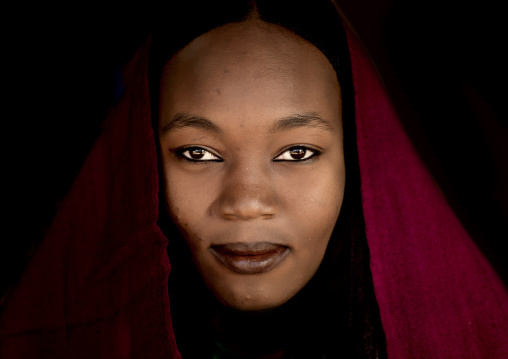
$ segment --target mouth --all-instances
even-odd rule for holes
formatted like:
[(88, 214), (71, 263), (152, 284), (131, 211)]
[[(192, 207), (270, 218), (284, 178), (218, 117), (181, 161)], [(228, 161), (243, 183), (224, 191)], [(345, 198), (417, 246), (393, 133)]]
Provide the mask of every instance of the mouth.
[(212, 245), (210, 250), (221, 263), (233, 271), (242, 274), (256, 274), (266, 272), (271, 270), (279, 264), (286, 256), (289, 252), (289, 248), (285, 246), (278, 244), (263, 242), (258, 242), (254, 243), (236, 243), (221, 245)]

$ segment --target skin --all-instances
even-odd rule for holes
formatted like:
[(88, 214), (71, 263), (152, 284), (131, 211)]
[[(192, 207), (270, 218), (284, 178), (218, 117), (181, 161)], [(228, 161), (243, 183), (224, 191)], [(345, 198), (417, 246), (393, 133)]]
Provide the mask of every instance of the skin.
[[(317, 48), (282, 27), (253, 18), (244, 22), (224, 25), (197, 38), (170, 59), (163, 69), (160, 92), (159, 134), (166, 199), (170, 213), (190, 248), (194, 261), (206, 284), (220, 302), (235, 309), (251, 311), (277, 307), (289, 300), (312, 278), (321, 262), (341, 208), (344, 191), (345, 175), (341, 114), (340, 89), (333, 67)], [(283, 246), (286, 250), (281, 261), (271, 269), (260, 273), (238, 273), (221, 263), (211, 249), (212, 245), (266, 242)]]

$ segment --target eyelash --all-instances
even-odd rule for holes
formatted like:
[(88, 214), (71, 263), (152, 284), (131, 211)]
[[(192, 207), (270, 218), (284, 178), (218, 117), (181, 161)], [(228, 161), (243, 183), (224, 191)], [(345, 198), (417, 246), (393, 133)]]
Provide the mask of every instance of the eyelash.
[[(308, 161), (314, 159), (319, 156), (322, 152), (318, 150), (302, 145), (295, 145), (297, 146), (292, 146), (286, 149), (278, 155), (272, 160), (275, 162), (303, 162)], [(295, 151), (296, 150), (302, 150), (304, 151), (303, 158), (299, 159), (276, 159), (279, 157), (291, 151)], [(311, 154), (307, 156), (308, 152), (312, 153)]]
[[(192, 146), (194, 147), (188, 147), (179, 149), (175, 152), (178, 157), (182, 159), (187, 161), (196, 163), (199, 162), (201, 163), (206, 162), (223, 162), (223, 159), (218, 156), (205, 148), (196, 146)], [(191, 158), (190, 156), (190, 152), (192, 151), (196, 151), (196, 150), (205, 152), (206, 153), (202, 156), (210, 155), (215, 157), (217, 159), (205, 159), (205, 160), (198, 158), (200, 159)], [(185, 153), (189, 153), (189, 155), (185, 155)]]
[[(296, 146), (292, 146), (286, 149), (278, 155), (272, 160), (275, 162), (303, 162), (308, 161), (314, 158), (320, 156), (322, 152), (318, 150), (309, 148), (309, 147), (302, 145), (298, 145)], [(196, 146), (179, 149), (175, 152), (177, 156), (181, 159), (191, 162), (195, 163), (218, 162), (223, 162), (223, 159), (218, 156), (205, 148)], [(303, 158), (299, 159), (276, 159), (291, 151), (295, 151), (296, 150), (304, 150)], [(204, 152), (202, 157), (207, 156), (212, 156), (216, 159), (201, 159), (191, 158), (190, 151), (199, 151)], [(311, 154), (307, 156), (307, 152), (311, 152)], [(184, 154), (188, 152), (188, 155)]]

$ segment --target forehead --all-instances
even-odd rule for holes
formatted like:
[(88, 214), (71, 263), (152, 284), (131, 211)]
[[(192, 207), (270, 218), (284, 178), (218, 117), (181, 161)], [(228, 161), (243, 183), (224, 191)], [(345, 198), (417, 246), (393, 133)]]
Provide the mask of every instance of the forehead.
[(317, 48), (284, 28), (258, 20), (251, 20), (241, 23), (229, 24), (213, 30), (197, 38), (174, 56), (163, 69), (161, 80), (161, 117), (171, 116), (173, 111), (194, 113), (198, 110), (212, 117), (227, 117), (228, 113), (235, 117), (256, 113), (260, 117), (282, 117), (297, 112), (322, 112), (321, 108), (339, 106), (340, 91), (335, 72), (327, 59)]

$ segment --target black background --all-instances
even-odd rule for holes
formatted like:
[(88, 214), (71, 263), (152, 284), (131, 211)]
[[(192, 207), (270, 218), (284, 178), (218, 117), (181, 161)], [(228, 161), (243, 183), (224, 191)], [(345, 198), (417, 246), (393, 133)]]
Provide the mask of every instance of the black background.
[[(506, 21), (500, 6), (491, 0), (478, 3), (452, 1), (362, 0), (336, 0), (343, 12), (364, 43), (375, 62), (407, 131), (461, 221), (506, 283), (508, 283), (508, 257), (504, 244), (508, 239), (508, 142), (507, 89)], [(119, 70), (149, 33), (152, 2), (138, 1), (116, 7), (108, 3), (70, 3), (64, 6), (22, 4), (17, 8), (4, 10), (3, 53), (4, 104), (3, 133), (4, 223), (1, 251), (3, 280), (0, 295), (15, 282), (37, 244), (42, 238), (60, 202), (64, 197), (100, 130), (100, 126), (119, 91), (117, 77)]]

